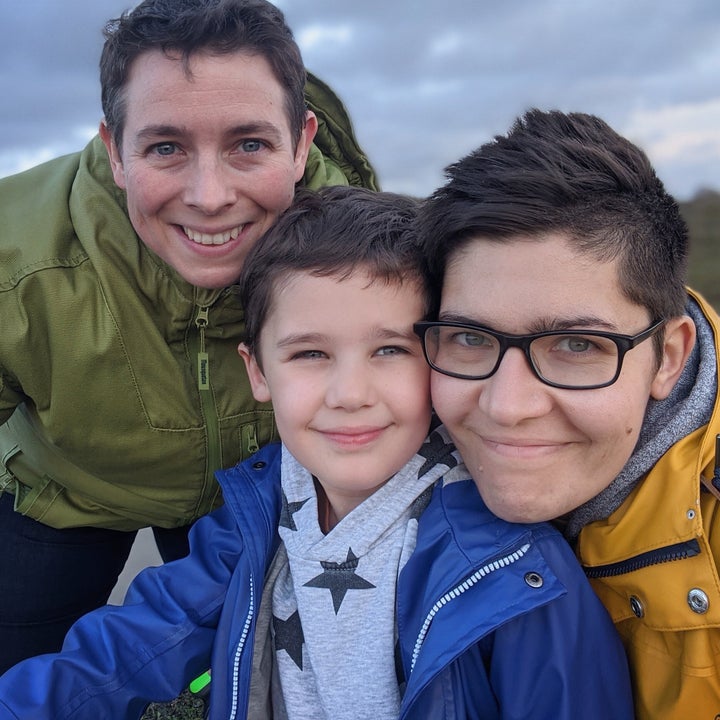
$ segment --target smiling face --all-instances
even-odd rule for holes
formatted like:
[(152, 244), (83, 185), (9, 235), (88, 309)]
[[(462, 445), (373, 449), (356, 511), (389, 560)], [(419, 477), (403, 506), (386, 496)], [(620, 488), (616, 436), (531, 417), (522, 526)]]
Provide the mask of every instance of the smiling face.
[[(652, 341), (643, 342), (626, 354), (619, 379), (609, 387), (587, 390), (556, 389), (543, 384), (532, 372), (521, 348), (509, 348), (495, 374), (485, 380), (471, 381), (431, 373), (433, 405), (454, 440), (488, 507), (501, 518), (519, 523), (558, 518), (593, 497), (609, 485), (628, 460), (637, 441), (649, 397), (662, 398), (669, 393), (692, 345), (691, 330), (686, 317), (667, 322), (665, 348), (659, 370)], [(538, 238), (522, 238), (501, 242), (474, 240), (452, 256), (445, 272), (439, 320), (472, 322), (510, 335), (573, 328), (634, 334), (650, 325), (648, 310), (632, 303), (620, 291), (616, 261), (604, 263), (576, 253), (561, 234), (552, 234)]]
[(343, 279), (315, 276), (299, 271), (276, 286), (273, 305), (260, 334), (259, 355), (262, 366), (240, 345), (256, 399), (264, 402), (272, 400), (280, 437), (296, 459), (318, 478), (338, 519), (343, 517), (404, 466), (421, 446), (430, 423), (429, 372), (418, 340), (411, 327), (426, 311), (418, 284), (374, 282), (362, 271)]
[(298, 143), (294, 142), (285, 108), (285, 94), (265, 58), (238, 53), (223, 55), (193, 54), (187, 74), (179, 57), (152, 50), (139, 56), (133, 63), (125, 91), (126, 115), (121, 149), (116, 146), (107, 127), (101, 126), (101, 135), (109, 152), (115, 183), (126, 191), (130, 219), (142, 241), (191, 284), (206, 288), (218, 288), (231, 284), (237, 277), (249, 249), (292, 201), (295, 183), (303, 177), (306, 158), (318, 124), (311, 112)]

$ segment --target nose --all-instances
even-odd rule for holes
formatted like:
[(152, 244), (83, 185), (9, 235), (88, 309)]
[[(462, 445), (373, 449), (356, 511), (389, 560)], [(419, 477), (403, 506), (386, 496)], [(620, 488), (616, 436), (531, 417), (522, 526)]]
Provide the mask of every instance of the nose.
[(480, 408), (497, 424), (509, 427), (514, 426), (526, 419), (541, 417), (549, 412), (552, 407), (551, 388), (543, 384), (535, 375), (523, 351), (518, 348), (508, 348), (496, 372), (490, 377), (483, 381), (479, 399)]
[(333, 371), (329, 379), (326, 391), (326, 404), (332, 408), (339, 408), (349, 411), (355, 411), (374, 402), (375, 391), (370, 371), (361, 362), (349, 361), (336, 361)]
[(200, 156), (194, 164), (189, 168), (185, 186), (184, 203), (208, 215), (214, 215), (234, 204), (237, 198), (236, 188), (233, 182), (233, 171), (214, 155)]

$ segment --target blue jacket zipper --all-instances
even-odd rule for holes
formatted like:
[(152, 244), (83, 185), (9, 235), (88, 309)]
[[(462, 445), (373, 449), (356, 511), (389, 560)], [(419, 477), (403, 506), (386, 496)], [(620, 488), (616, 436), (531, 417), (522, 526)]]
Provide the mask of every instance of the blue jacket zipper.
[(421, 649), (433, 620), (441, 608), (476, 584), (485, 576), (497, 570), (512, 564), (524, 556), (530, 547), (529, 543), (522, 546), (522, 547), (506, 556), (499, 558), (488, 563), (473, 573), (461, 583), (443, 595), (431, 608), (426, 617), (415, 643), (412, 655), (410, 671), (412, 673)]

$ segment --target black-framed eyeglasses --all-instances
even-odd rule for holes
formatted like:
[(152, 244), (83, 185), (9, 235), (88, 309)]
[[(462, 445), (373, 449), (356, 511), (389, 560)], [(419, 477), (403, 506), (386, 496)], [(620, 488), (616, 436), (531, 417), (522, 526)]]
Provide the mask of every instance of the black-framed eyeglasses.
[(443, 374), (461, 379), (480, 380), (488, 378), (496, 372), (508, 348), (515, 347), (523, 351), (536, 377), (549, 386), (565, 389), (596, 389), (612, 385), (620, 375), (625, 353), (652, 336), (664, 325), (665, 320), (656, 320), (645, 330), (633, 336), (607, 332), (576, 329), (543, 332), (524, 335), (507, 335), (481, 326), (463, 323), (423, 321), (414, 324), (414, 331), (421, 339), (425, 356), (431, 368)]

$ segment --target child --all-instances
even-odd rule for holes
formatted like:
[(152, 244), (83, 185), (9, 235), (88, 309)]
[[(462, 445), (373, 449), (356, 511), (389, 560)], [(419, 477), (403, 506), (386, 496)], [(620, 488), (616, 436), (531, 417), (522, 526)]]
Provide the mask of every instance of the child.
[(547, 718), (630, 718), (632, 708), (625, 658), (609, 618), (593, 594), (565, 541), (548, 525), (512, 525), (490, 515), (442, 427), (430, 428), (429, 371), (412, 324), (430, 315), (432, 293), (414, 229), (416, 202), (400, 196), (346, 187), (303, 194), (247, 257), (238, 288), (246, 316), (246, 337), (240, 348), (256, 399), (273, 403), (282, 444), (266, 447), (248, 461), (219, 474), (226, 505), (194, 525), (189, 558), (143, 572), (131, 586), (124, 607), (106, 607), (84, 617), (71, 629), (61, 653), (24, 661), (0, 678), (0, 719), (138, 717), (148, 701), (173, 699), (194, 676), (212, 667), (210, 718)]

